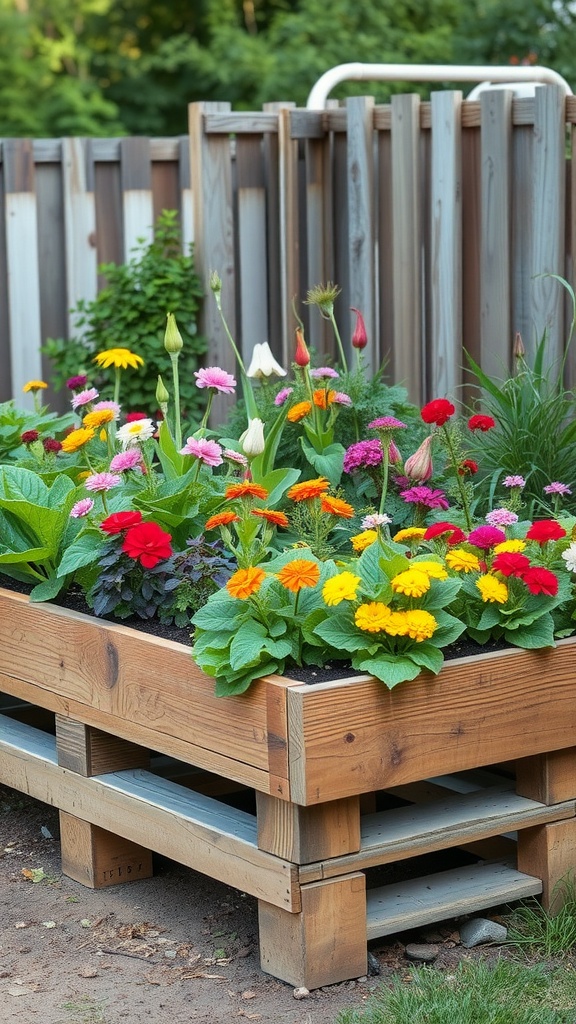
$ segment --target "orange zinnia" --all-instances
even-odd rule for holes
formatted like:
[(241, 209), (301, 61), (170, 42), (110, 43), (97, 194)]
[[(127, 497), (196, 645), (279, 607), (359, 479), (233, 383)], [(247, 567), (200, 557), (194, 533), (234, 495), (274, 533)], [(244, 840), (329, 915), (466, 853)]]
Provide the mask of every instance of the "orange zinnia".
[(228, 500), (237, 498), (252, 497), (262, 499), (268, 498), (268, 491), (263, 487), (250, 481), (242, 481), (236, 484), (229, 485), (225, 492), (225, 496)]
[(320, 576), (320, 570), (318, 565), (310, 560), (300, 559), (295, 559), (287, 564), (277, 575), (278, 581), (288, 590), (294, 593), (298, 593), (302, 589), (306, 587), (314, 587), (318, 583)]
[(322, 476), (314, 479), (295, 484), (287, 491), (287, 497), (294, 501), (300, 501), (319, 497), (327, 491), (330, 485), (328, 480)]
[(240, 569), (235, 572), (226, 583), (226, 588), (232, 597), (244, 600), (248, 598), (259, 589), (266, 575), (264, 571), (258, 567), (250, 567), (246, 569)]
[(250, 511), (252, 515), (260, 517), (264, 519), (269, 523), (278, 526), (287, 527), (289, 523), (287, 516), (283, 512), (274, 510), (264, 509), (254, 509)]
[(221, 526), (227, 525), (231, 523), (240, 521), (240, 517), (235, 512), (229, 511), (224, 511), (209, 518), (205, 524), (205, 530), (211, 530)]
[(329, 405), (333, 403), (336, 392), (333, 390), (326, 391), (325, 389), (316, 389), (313, 393), (314, 404), (319, 408), (325, 410)]
[(333, 515), (348, 519), (352, 518), (355, 514), (355, 510), (350, 504), (343, 500), (329, 495), (324, 495), (321, 500), (321, 507), (322, 511)]
[(291, 422), (297, 422), (304, 418), (311, 410), (313, 405), (308, 401), (304, 401), (294, 405), (287, 413), (287, 419)]

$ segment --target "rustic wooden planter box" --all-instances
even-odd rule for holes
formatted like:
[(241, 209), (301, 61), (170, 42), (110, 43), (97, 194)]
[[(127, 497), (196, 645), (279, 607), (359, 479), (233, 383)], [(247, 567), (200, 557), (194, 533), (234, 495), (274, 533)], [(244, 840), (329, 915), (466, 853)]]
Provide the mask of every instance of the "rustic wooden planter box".
[[(0, 590), (0, 689), (6, 709), (0, 720), (0, 781), (61, 808), (63, 870), (95, 887), (150, 874), (152, 849), (242, 889), (259, 899), (261, 957), (264, 969), (289, 982), (311, 988), (361, 975), (366, 972), (366, 939), (541, 891), (548, 905), (556, 880), (576, 865), (576, 641), (568, 640), (545, 652), (507, 651), (447, 662), (437, 678), (427, 674), (390, 692), (371, 677), (361, 676), (310, 686), (279, 677), (262, 678), (243, 697), (214, 698), (213, 681), (199, 672), (186, 646)], [(513, 866), (489, 862), (399, 887), (365, 891), (365, 869), (422, 853), (479, 841), (518, 829), (518, 849)], [(501, 775), (491, 787), (453, 794), (455, 774), (514, 761), (516, 785)], [(256, 791), (257, 815), (229, 808), (217, 795), (234, 783)], [(55, 713), (56, 737), (17, 718), (18, 701)], [(150, 751), (177, 760), (197, 776), (174, 781), (150, 766)], [(383, 790), (404, 796), (414, 804), (377, 814), (374, 795)]]

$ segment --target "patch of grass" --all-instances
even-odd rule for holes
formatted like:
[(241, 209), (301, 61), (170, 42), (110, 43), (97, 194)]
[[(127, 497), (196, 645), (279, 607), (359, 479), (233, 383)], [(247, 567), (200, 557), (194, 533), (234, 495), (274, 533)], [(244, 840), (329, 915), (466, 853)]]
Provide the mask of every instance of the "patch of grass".
[(544, 965), (529, 966), (501, 958), (492, 966), (482, 961), (462, 961), (453, 972), (445, 973), (430, 967), (413, 968), (408, 982), (397, 979), (389, 989), (383, 989), (360, 1009), (345, 1010), (337, 1019), (337, 1024), (574, 1024), (574, 1010), (576, 995), (576, 974), (559, 968), (548, 972)]
[(103, 1004), (94, 1000), (89, 996), (79, 996), (77, 999), (68, 1001), (62, 1005), (62, 1009), (72, 1016), (65, 1021), (58, 1022), (58, 1024), (72, 1024), (72, 1020), (77, 1024), (107, 1024), (107, 1020), (104, 1014), (104, 1009)]
[(524, 903), (513, 912), (508, 927), (508, 942), (531, 953), (535, 953), (548, 957), (560, 955), (571, 951), (576, 948), (576, 884), (573, 878), (563, 879), (553, 892), (551, 912), (545, 911), (536, 900)]

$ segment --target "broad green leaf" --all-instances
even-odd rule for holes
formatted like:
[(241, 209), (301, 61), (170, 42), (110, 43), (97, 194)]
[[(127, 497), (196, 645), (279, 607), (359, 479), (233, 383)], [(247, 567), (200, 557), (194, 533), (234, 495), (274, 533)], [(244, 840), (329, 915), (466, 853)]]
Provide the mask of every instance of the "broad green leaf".
[(215, 691), (215, 696), (220, 697), (231, 696), (244, 693), (253, 681), (264, 676), (283, 672), (283, 664), (273, 660), (264, 662), (257, 667), (250, 668), (228, 680), (222, 677), (216, 678)]
[(57, 575), (61, 577), (73, 573), (81, 567), (92, 564), (97, 560), (102, 551), (103, 535), (92, 532), (86, 532), (79, 537), (65, 550), (59, 565)]
[(65, 580), (52, 575), (50, 578), (34, 587), (30, 594), (30, 600), (35, 602), (52, 601), (60, 592), (65, 584)]
[(505, 630), (504, 635), (506, 640), (515, 646), (530, 649), (536, 649), (544, 647), (555, 647), (554, 634), (554, 623), (551, 615), (547, 613), (537, 621), (533, 623), (528, 627), (521, 627), (515, 630)]
[(337, 486), (340, 481), (343, 470), (343, 462), (345, 453), (345, 449), (341, 444), (337, 443), (330, 444), (323, 450), (322, 455), (318, 453), (305, 437), (301, 436), (300, 441), (305, 457), (319, 475), (327, 478), (333, 486)]
[(27, 548), (29, 549), (19, 552), (4, 552), (0, 553), (0, 564), (6, 565), (23, 563), (28, 562), (41, 562), (50, 557), (50, 549), (46, 547)]
[(501, 618), (499, 605), (489, 603), (484, 607), (476, 628), (480, 630), (489, 629), (498, 624)]
[(315, 631), (318, 636), (337, 650), (343, 650), (353, 652), (365, 649), (371, 638), (365, 634), (361, 634), (351, 621), (343, 613), (337, 613), (317, 624)]
[(356, 657), (352, 661), (354, 668), (371, 674), (383, 682), (390, 689), (402, 682), (416, 678), (420, 674), (421, 668), (409, 657), (397, 655), (393, 657), (379, 656), (366, 658)]
[(410, 651), (410, 657), (414, 662), (422, 667), (427, 669), (435, 674), (439, 672), (444, 662), (444, 657), (441, 651), (431, 643), (422, 642), (415, 645)]
[(201, 608), (196, 612), (192, 619), (193, 625), (206, 630), (216, 631), (220, 630), (234, 632), (245, 618), (248, 611), (247, 606), (232, 598), (225, 591), (221, 591), (215, 598), (211, 599)]
[(243, 669), (259, 662), (263, 651), (263, 641), (267, 635), (265, 627), (253, 619), (241, 626), (230, 643), (230, 665), (233, 670)]
[(438, 626), (433, 636), (434, 645), (440, 647), (445, 647), (454, 642), (462, 635), (466, 628), (466, 626), (464, 622), (445, 611), (435, 612), (435, 616)]

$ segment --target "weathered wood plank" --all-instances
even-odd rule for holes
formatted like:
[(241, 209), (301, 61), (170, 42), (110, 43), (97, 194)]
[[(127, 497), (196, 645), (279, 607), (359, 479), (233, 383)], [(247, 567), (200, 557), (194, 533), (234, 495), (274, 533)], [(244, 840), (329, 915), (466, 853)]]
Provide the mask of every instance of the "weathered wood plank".
[(481, 248), (481, 341), (480, 364), (486, 374), (497, 377), (506, 376), (510, 368), (512, 330), (511, 319), (511, 247), (510, 243), (512, 182), (511, 116), (512, 92), (505, 90), (485, 91), (481, 96), (482, 129), (481, 133), (482, 147), (481, 157), (482, 163), (481, 201), (482, 217)]
[(576, 820), (572, 819), (539, 825), (520, 832), (518, 839), (518, 868), (522, 871), (528, 870), (542, 878), (542, 903), (545, 909), (557, 913), (563, 904), (573, 898), (570, 889), (570, 883), (574, 876), (574, 867), (576, 860)]
[[(349, 291), (350, 305), (360, 310), (364, 317), (368, 336), (373, 339), (376, 335), (375, 276), (374, 251), (376, 218), (374, 188), (374, 150), (373, 117), (374, 100), (370, 97), (355, 97), (347, 99), (347, 133), (348, 227)], [(369, 371), (375, 372), (379, 362), (375, 348), (372, 344), (364, 350), (364, 358)], [(349, 338), (343, 337), (344, 351), (350, 353)]]
[[(302, 864), (327, 858), (340, 858), (345, 854), (352, 854), (360, 849), (360, 815), (358, 798), (354, 797), (306, 808), (301, 807), (259, 792), (257, 799), (258, 847), (293, 863)], [(356, 870), (351, 857), (349, 870)], [(333, 875), (342, 874), (342, 871), (334, 871)]]
[(91, 146), (89, 140), (63, 138), (62, 143), (62, 180), (64, 203), (66, 278), (68, 310), (68, 337), (80, 336), (77, 319), (71, 312), (80, 299), (89, 302), (95, 300), (97, 289), (96, 214)]
[(279, 190), (278, 195), (279, 206), (280, 282), (279, 287), (281, 298), (281, 337), (282, 355), (281, 364), (285, 367), (291, 365), (295, 348), (294, 331), (296, 326), (292, 306), (294, 298), (300, 296), (300, 277), (299, 273), (300, 243), (298, 189), (298, 143), (291, 138), (291, 123), (292, 111), (288, 108), (283, 108), (278, 111), (278, 159)]
[(150, 150), (149, 139), (142, 137), (121, 139), (121, 176), (123, 211), (124, 261), (128, 261), (134, 254), (133, 250), (143, 243), (147, 245), (153, 241), (154, 233), (154, 213), (151, 180)]
[(264, 183), (261, 136), (247, 135), (238, 139), (236, 152), (239, 264), (240, 334), (243, 360), (248, 368), (254, 345), (269, 341), (268, 297), (265, 285), (267, 278), (266, 197)]
[(99, 889), (126, 882), (152, 877), (153, 873), (152, 852), (144, 847), (66, 812), (59, 810), (61, 860), (63, 873), (81, 884), (92, 888)]
[(395, 383), (406, 383), (410, 400), (419, 405), (424, 395), (424, 362), (421, 357), (422, 347), (422, 231), (420, 145), (420, 98), (415, 94), (391, 97), (392, 118), (391, 137), (392, 159), (392, 219), (394, 360)]

